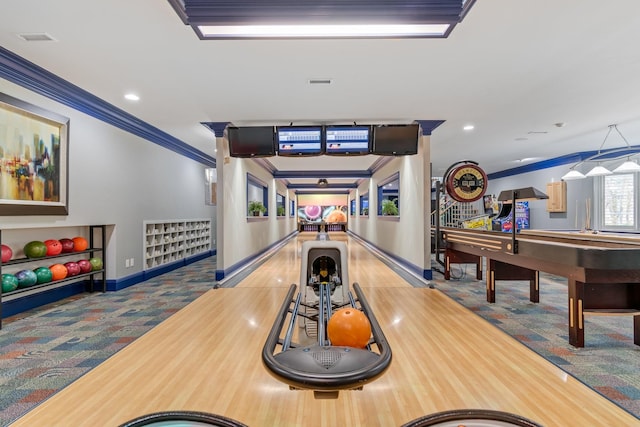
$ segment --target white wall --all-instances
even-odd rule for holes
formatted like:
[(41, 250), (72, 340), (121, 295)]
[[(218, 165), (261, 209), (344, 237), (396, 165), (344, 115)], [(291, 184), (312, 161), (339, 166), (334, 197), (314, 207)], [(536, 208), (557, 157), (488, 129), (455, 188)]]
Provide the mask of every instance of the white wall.
[[(529, 202), (531, 221), (531, 228), (536, 229), (558, 230), (567, 229), (579, 229), (585, 226), (585, 205), (587, 199), (591, 199), (592, 210), (594, 205), (594, 188), (593, 177), (581, 180), (567, 181), (567, 213), (551, 213), (546, 211), (546, 201), (542, 200)], [(532, 186), (546, 193), (546, 184), (553, 181), (558, 181), (569, 170), (570, 164), (497, 179), (489, 179), (488, 184), (487, 194), (494, 194), (498, 196), (500, 191)], [(591, 212), (592, 218), (595, 213)]]
[[(6, 94), (70, 118), (69, 155), (69, 214), (65, 216), (0, 216), (1, 229), (17, 229), (9, 233), (14, 240), (21, 240), (18, 229), (33, 228), (68, 227), (95, 224), (112, 224), (108, 241), (107, 278), (111, 280), (138, 273), (143, 269), (143, 220), (209, 218), (216, 224), (216, 207), (205, 205), (205, 166), (160, 146), (114, 127), (0, 78), (0, 91)], [(134, 267), (124, 269), (124, 261), (128, 258), (134, 258)], [(49, 238), (47, 232), (43, 232), (42, 239)], [(212, 153), (214, 145), (212, 134)]]
[[(217, 270), (232, 273), (231, 268), (240, 267), (239, 263), (246, 261), (258, 255), (268, 247), (280, 241), (296, 229), (295, 217), (289, 215), (289, 201), (294, 195), (288, 191), (283, 183), (274, 179), (271, 173), (261, 165), (260, 160), (236, 158), (229, 157), (228, 144), (225, 138), (217, 138), (218, 198), (218, 210), (223, 216), (217, 227), (218, 247)], [(269, 199), (269, 211), (267, 217), (247, 217), (247, 173), (249, 173), (268, 187)], [(276, 217), (276, 192), (287, 196), (287, 214), (283, 217)]]
[[(365, 181), (354, 191), (349, 196), (349, 200), (356, 198), (356, 215), (349, 218), (349, 226), (351, 231), (388, 253), (392, 254), (421, 269), (430, 269), (430, 221), (429, 217), (430, 203), (429, 150), (429, 137), (423, 137), (419, 149), (418, 155), (397, 157), (375, 172), (371, 179)], [(395, 217), (377, 216), (377, 210), (378, 203), (377, 196), (378, 184), (399, 171), (400, 191), (400, 215)], [(369, 217), (360, 216), (359, 197), (365, 193), (369, 194)]]

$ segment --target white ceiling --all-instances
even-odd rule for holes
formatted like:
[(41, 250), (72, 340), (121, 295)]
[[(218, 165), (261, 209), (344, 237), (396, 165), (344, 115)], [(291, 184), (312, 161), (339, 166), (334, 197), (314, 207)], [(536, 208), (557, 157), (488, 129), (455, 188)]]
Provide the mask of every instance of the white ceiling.
[[(435, 176), (441, 175), (448, 166), (460, 160), (476, 160), (487, 174), (571, 153), (599, 149), (610, 124), (616, 123), (631, 145), (640, 145), (640, 3), (636, 0), (478, 0), (448, 39), (360, 40), (200, 41), (189, 26), (184, 25), (168, 1), (158, 0), (3, 0), (0, 4), (0, 45), (208, 154), (215, 155), (211, 132), (201, 122), (232, 122), (238, 125), (332, 123), (406, 123), (417, 120), (446, 120), (431, 136), (431, 157)], [(269, 158), (276, 170), (365, 170), (377, 157), (338, 158), (325, 156), (305, 159)], [(44, 32), (57, 41), (25, 42), (17, 34)], [(310, 86), (308, 79), (331, 78), (330, 86)], [(604, 148), (614, 148), (625, 143), (613, 133)], [(125, 100), (122, 95), (133, 90), (142, 97), (136, 104)], [(462, 126), (470, 123), (476, 126), (472, 132), (463, 131)]]

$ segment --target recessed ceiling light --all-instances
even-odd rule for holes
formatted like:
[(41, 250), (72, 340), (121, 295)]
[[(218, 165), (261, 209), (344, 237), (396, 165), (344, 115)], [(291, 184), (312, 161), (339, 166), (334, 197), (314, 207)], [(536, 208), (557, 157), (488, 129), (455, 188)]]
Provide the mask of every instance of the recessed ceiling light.
[(463, 130), (468, 131), (474, 130), (475, 126), (470, 124), (469, 125), (465, 125), (463, 128)]
[(141, 98), (139, 96), (133, 93), (129, 93), (125, 94), (125, 99), (132, 101), (137, 101)]

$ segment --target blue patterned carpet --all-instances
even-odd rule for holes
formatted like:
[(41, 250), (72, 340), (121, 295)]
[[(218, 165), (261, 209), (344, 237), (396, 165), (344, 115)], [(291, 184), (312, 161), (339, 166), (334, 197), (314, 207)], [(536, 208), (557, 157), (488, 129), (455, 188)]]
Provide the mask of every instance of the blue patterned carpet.
[[(633, 318), (629, 316), (585, 316), (585, 348), (575, 348), (568, 343), (568, 301), (566, 279), (541, 273), (540, 302), (536, 304), (529, 301), (529, 281), (496, 281), (496, 304), (486, 303), (486, 281), (475, 281), (475, 267), (469, 266), (469, 271), (456, 269), (458, 279), (447, 281), (436, 278), (433, 282), (436, 288), (516, 339), (563, 370), (597, 391), (640, 419), (640, 346), (633, 344)], [(434, 273), (440, 278), (442, 274)]]
[[(6, 319), (0, 332), (0, 426), (5, 426), (84, 374), (210, 289), (214, 284), (216, 264), (212, 257), (117, 292), (86, 294)], [(460, 272), (461, 280), (433, 280), (435, 287), (523, 343), (567, 372), (635, 415), (640, 417), (640, 346), (633, 345), (631, 317), (598, 317), (586, 319), (586, 348), (577, 349), (569, 345), (567, 337), (566, 286), (561, 278), (543, 276), (539, 304), (528, 302), (528, 282), (498, 282), (496, 305), (486, 303), (484, 283), (474, 280), (475, 273), (466, 276)]]
[(5, 426), (84, 374), (212, 288), (215, 276), (215, 256), (117, 292), (85, 294), (3, 320), (3, 326), (0, 332), (0, 426)]

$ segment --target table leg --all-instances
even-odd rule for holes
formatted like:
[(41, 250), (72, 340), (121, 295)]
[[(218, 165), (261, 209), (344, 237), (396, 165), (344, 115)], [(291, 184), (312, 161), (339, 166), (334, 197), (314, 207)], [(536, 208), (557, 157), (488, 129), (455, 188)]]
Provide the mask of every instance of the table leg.
[(574, 279), (569, 278), (568, 283), (568, 301), (569, 323), (569, 343), (576, 347), (584, 347), (584, 318), (583, 311), (584, 289), (584, 283), (578, 282)]
[(495, 261), (487, 258), (487, 265), (488, 269), (486, 277), (486, 294), (487, 302), (491, 303), (495, 303)]

